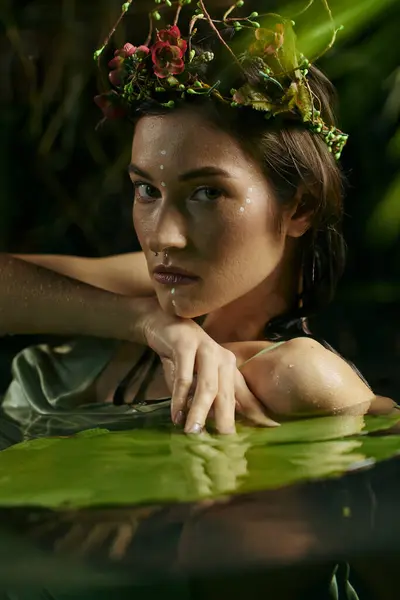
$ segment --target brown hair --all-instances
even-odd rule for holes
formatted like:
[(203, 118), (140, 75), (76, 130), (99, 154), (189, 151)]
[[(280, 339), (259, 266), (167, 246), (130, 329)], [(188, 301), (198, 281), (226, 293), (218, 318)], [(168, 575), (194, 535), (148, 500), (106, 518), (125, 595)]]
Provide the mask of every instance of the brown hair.
[[(274, 191), (280, 206), (292, 203), (300, 185), (304, 192), (298, 210), (312, 212), (311, 227), (302, 237), (303, 260), (302, 265), (302, 290), (295, 308), (288, 313), (275, 318), (266, 326), (265, 334), (269, 339), (291, 337), (296, 330), (304, 335), (307, 330), (305, 318), (315, 314), (332, 300), (338, 280), (343, 272), (345, 261), (345, 246), (341, 231), (341, 223), (343, 211), (342, 198), (342, 175), (338, 165), (323, 139), (319, 135), (308, 130), (305, 125), (294, 120), (286, 121), (276, 117), (266, 121), (265, 113), (249, 108), (228, 107), (219, 101), (195, 97), (174, 103), (176, 109), (195, 104), (211, 123), (235, 137), (248, 155), (257, 160)], [(315, 66), (310, 66), (308, 81), (326, 125), (334, 125), (332, 106), (334, 95), (333, 87), (329, 81)], [(150, 101), (144, 103), (135, 110), (134, 122), (146, 115), (162, 114), (174, 109), (166, 108)], [(223, 85), (238, 88), (240, 84), (237, 77), (233, 78), (225, 73)], [(202, 81), (207, 81), (208, 72), (204, 71), (201, 75)], [(215, 76), (208, 81), (215, 81)]]

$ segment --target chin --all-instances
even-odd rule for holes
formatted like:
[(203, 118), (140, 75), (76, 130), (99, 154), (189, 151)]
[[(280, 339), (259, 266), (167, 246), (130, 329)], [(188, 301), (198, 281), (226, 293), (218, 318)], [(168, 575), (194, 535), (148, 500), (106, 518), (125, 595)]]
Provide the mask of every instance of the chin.
[(175, 298), (175, 305), (172, 305), (171, 296), (165, 297), (167, 296), (163, 294), (158, 295), (159, 303), (164, 312), (183, 318), (190, 319), (194, 319), (202, 316), (208, 313), (210, 311), (201, 303), (197, 303), (190, 300), (179, 297)]
[(207, 314), (207, 312), (203, 310), (196, 310), (195, 311), (193, 307), (185, 307), (174, 306), (173, 308), (172, 306), (173, 312), (173, 314), (182, 318), (190, 319), (194, 319), (202, 316), (206, 314)]

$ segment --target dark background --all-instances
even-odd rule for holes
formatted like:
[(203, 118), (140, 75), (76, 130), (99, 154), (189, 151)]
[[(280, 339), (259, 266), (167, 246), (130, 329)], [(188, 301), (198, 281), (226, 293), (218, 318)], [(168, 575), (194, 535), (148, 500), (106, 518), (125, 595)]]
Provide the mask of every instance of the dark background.
[[(2, 0), (0, 15), (0, 251), (35, 253), (66, 253), (90, 256), (100, 256), (139, 249), (131, 222), (131, 188), (125, 173), (131, 142), (128, 127), (114, 124), (95, 131), (101, 116), (92, 99), (102, 79), (92, 57), (119, 14), (122, 0)], [(351, 135), (341, 161), (348, 180), (346, 200), (345, 234), (349, 248), (347, 269), (332, 307), (313, 321), (313, 328), (360, 368), (378, 392), (400, 399), (400, 235), (400, 2), (392, 0), (333, 0), (330, 5), (337, 25), (344, 24), (335, 45), (318, 63), (339, 90), (341, 127)], [(301, 48), (310, 59), (329, 41), (329, 27), (323, 2), (315, 0), (307, 14), (296, 20)], [(155, 6), (150, 0), (134, 0), (132, 7), (116, 34), (115, 44), (143, 42), (147, 34), (147, 12)], [(245, 3), (244, 15), (255, 9), (261, 12), (276, 10), (287, 15), (296, 14), (306, 3), (257, 1)], [(0, 340), (3, 374), (9, 370), (9, 358), (22, 346), (33, 341), (20, 336)], [(227, 7), (230, 3), (225, 0), (210, 0), (208, 6)]]

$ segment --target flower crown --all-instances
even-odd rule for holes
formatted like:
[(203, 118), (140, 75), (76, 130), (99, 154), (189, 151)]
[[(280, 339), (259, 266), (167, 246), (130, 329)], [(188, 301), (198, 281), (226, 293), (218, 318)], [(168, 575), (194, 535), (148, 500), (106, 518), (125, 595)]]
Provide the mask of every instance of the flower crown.
[[(267, 119), (277, 116), (300, 121), (310, 130), (322, 136), (334, 158), (338, 160), (349, 135), (324, 123), (318, 99), (313, 93), (306, 76), (311, 63), (296, 49), (296, 40), (293, 21), (272, 13), (261, 15), (254, 11), (248, 17), (231, 17), (232, 12), (244, 5), (244, 0), (239, 0), (227, 10), (220, 20), (212, 19), (203, 0), (199, 1), (189, 24), (187, 39), (182, 38), (178, 23), (182, 5), (190, 4), (192, 0), (178, 0), (174, 23), (153, 33), (154, 23), (162, 19), (159, 10), (173, 6), (170, 0), (154, 0), (158, 8), (150, 13), (150, 31), (144, 45), (137, 46), (127, 43), (122, 48), (115, 51), (114, 58), (109, 62), (110, 72), (108, 77), (114, 89), (95, 97), (95, 101), (102, 110), (105, 118), (111, 119), (127, 115), (146, 100), (156, 102), (165, 107), (174, 108), (175, 100), (164, 101), (166, 96), (184, 99), (191, 95), (214, 97), (220, 101), (239, 108), (246, 106), (265, 113)], [(214, 54), (209, 51), (199, 51), (193, 47), (200, 21), (206, 22), (225, 48), (232, 61), (242, 73), (244, 83), (237, 89), (231, 89), (228, 94), (222, 92), (220, 79), (212, 85), (202, 82), (201, 73), (205, 64), (214, 60)], [(246, 46), (241, 48), (236, 44), (234, 35), (230, 44), (221, 35), (222, 27), (235, 33), (242, 30), (250, 30), (251, 38), (246, 37)], [(95, 52), (94, 57), (98, 61), (120, 22), (133, 1), (129, 0), (123, 5), (121, 15), (100, 49)], [(327, 49), (332, 48), (338, 29), (333, 28), (333, 35)], [(263, 18), (262, 27), (256, 18)], [(328, 7), (329, 16), (333, 24), (331, 13)]]

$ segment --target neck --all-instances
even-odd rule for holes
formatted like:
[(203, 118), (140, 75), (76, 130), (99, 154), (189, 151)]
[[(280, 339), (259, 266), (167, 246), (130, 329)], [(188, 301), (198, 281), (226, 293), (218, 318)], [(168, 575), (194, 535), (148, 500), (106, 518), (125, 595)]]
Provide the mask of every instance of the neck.
[(203, 328), (218, 344), (243, 341), (252, 341), (265, 339), (264, 331), (267, 324), (270, 320), (288, 311), (293, 307), (298, 289), (298, 272), (297, 267), (285, 270), (278, 269), (257, 287), (247, 294), (207, 315), (203, 324)]

